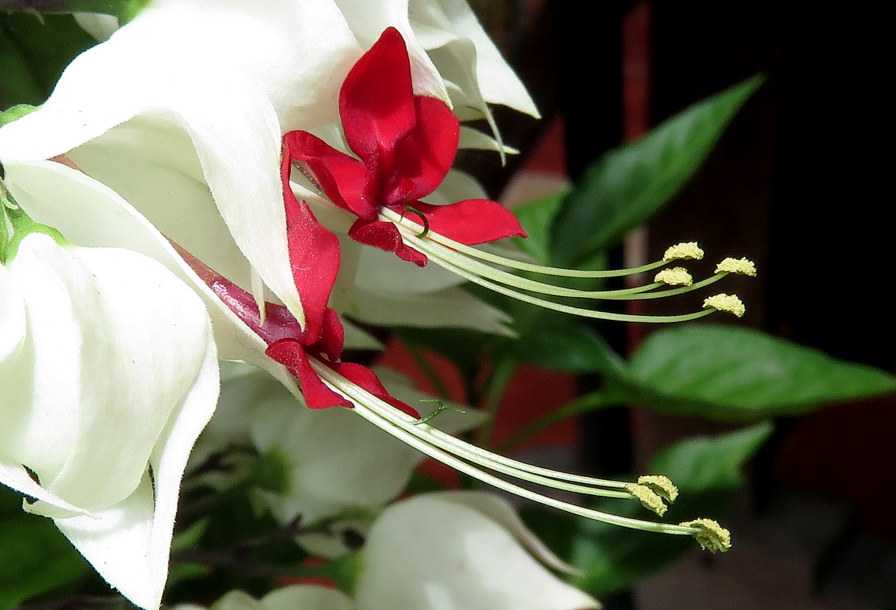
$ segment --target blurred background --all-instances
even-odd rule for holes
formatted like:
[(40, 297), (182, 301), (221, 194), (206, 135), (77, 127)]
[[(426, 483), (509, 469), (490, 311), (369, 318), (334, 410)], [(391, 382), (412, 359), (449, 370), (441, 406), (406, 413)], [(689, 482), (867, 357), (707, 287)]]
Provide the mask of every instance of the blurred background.
[[(892, 201), (885, 183), (891, 173), (883, 132), (883, 42), (879, 14), (843, 4), (824, 9), (777, 2), (556, 2), (525, 0), (480, 0), (471, 3), (530, 89), (544, 116), (541, 122), (503, 111), (497, 119), (506, 141), (525, 152), (509, 162), (521, 171), (503, 196), (516, 202), (548, 191), (565, 178), (577, 179), (588, 163), (613, 146), (635, 138), (686, 107), (759, 73), (765, 82), (739, 112), (700, 171), (678, 196), (618, 253), (619, 260), (655, 260), (668, 244), (695, 239), (708, 251), (752, 258), (760, 268), (758, 278), (732, 281), (731, 287), (748, 304), (745, 318), (725, 322), (760, 329), (844, 359), (896, 371), (891, 296), (870, 300), (864, 288), (885, 285), (883, 262), (891, 259)], [(662, 574), (647, 579), (633, 590), (604, 597), (606, 608), (896, 608), (896, 541), (891, 514), (896, 488), (896, 415), (893, 397), (830, 406), (799, 418), (779, 418), (774, 432), (748, 466), (748, 483), (725, 522), (736, 540), (732, 552), (715, 557), (694, 550)], [(728, 426), (693, 417), (663, 415), (634, 406), (583, 416), (575, 434), (556, 432), (557, 446), (576, 438), (576, 457), (590, 470), (609, 474), (637, 470), (662, 448), (683, 437), (727, 431)], [(622, 353), (635, 348), (652, 328), (607, 326), (600, 330)], [(476, 165), (494, 195), (505, 189), (509, 173), (492, 160)], [(577, 377), (578, 388), (588, 388), (593, 380)]]

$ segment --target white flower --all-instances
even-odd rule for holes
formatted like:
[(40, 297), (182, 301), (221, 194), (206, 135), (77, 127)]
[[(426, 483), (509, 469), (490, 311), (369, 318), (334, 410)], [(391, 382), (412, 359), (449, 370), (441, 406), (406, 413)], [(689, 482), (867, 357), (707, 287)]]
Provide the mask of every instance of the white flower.
[(511, 507), (497, 496), (480, 492), (442, 492), (418, 496), (392, 505), (377, 519), (370, 531), (363, 549), (363, 565), (355, 598), (358, 610), (378, 610), (384, 608), (413, 608), (421, 610), (575, 610), (600, 606), (594, 599), (558, 579), (530, 555), (527, 548), (555, 568), (564, 567), (523, 525)]
[[(350, 598), (336, 590), (318, 586), (308, 585), (294, 585), (275, 590), (258, 600), (241, 591), (232, 591), (223, 596), (208, 609), (210, 610), (353, 610), (354, 606)], [(176, 605), (172, 610), (203, 610), (204, 607), (191, 604)]]
[[(120, 193), (166, 235), (210, 267), (262, 299), (262, 282), (281, 300), (301, 323), (303, 319), (301, 304), (290, 274), (279, 172), (281, 134), (292, 129), (311, 129), (334, 122), (337, 116), (336, 92), (353, 62), (361, 55), (366, 36), (354, 29), (368, 27), (355, 16), (372, 14), (367, 3), (325, 0), (155, 0), (135, 18), (102, 43), (82, 53), (67, 67), (49, 100), (36, 111), (0, 129), (0, 160), (34, 161), (66, 154), (80, 169)], [(453, 3), (442, 22), (455, 38), (467, 31), (488, 62), (481, 67), (491, 78), (515, 79), (510, 69), (486, 50), (467, 5)], [(408, 22), (409, 8), (406, 1), (377, 2), (377, 20)], [(444, 92), (441, 78), (422, 50), (414, 78)], [(433, 32), (426, 3), (415, 2), (415, 11), (427, 16), (426, 32)]]
[(110, 584), (142, 608), (158, 608), (167, 575), (169, 553), (180, 482), (190, 449), (212, 413), (219, 393), (217, 359), (207, 312), (195, 293), (158, 262), (135, 252), (114, 248), (74, 248), (61, 246), (46, 234), (34, 233), (23, 238), (13, 258), (0, 267), (0, 357), (0, 482), (28, 496), (23, 506), (27, 511), (53, 518), (57, 526)]
[[(440, 492), (413, 497), (389, 506), (374, 523), (361, 551), (361, 567), (353, 602), (338, 591), (308, 586), (294, 586), (274, 591), (259, 601), (239, 591), (230, 592), (212, 605), (209, 610), (285, 610), (295, 608), (311, 610), (375, 610), (394, 609), (435, 610), (581, 610), (600, 607), (596, 600), (560, 580), (534, 558), (555, 569), (569, 571), (569, 567), (553, 555), (523, 524), (509, 504), (496, 496), (481, 492)], [(198, 606), (178, 606), (173, 610), (200, 610)]]
[[(376, 509), (393, 499), (405, 488), (412, 472), (425, 459), (422, 454), (360, 418), (350, 410), (342, 408), (319, 410), (308, 409), (277, 382), (261, 371), (244, 365), (226, 364), (220, 406), (197, 445), (197, 451), (191, 459), (194, 464), (202, 463), (209, 455), (228, 446), (253, 446), (262, 454), (275, 452), (287, 470), (287, 489), (280, 493), (269, 491), (258, 493), (280, 522), (287, 523), (300, 516), (304, 525), (323, 518), (336, 516), (346, 509)], [(413, 406), (425, 416), (437, 407), (430, 397), (412, 388), (409, 380), (394, 371), (377, 368), (377, 374), (391, 394)], [(481, 422), (481, 413), (465, 408), (463, 413), (447, 411), (432, 420), (440, 429), (451, 432), (469, 429)], [(329, 537), (309, 536), (299, 541), (312, 546), (316, 552), (331, 547)], [(323, 553), (331, 557), (345, 548)]]

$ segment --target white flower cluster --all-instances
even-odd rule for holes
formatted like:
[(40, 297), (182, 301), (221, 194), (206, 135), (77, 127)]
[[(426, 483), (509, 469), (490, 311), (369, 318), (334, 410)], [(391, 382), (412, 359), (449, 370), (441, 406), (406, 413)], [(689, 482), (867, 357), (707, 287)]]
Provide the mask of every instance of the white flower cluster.
[[(282, 134), (297, 129), (326, 133), (338, 124), (337, 93), (350, 68), (388, 26), (396, 28), (406, 40), (416, 94), (442, 99), (466, 118), (491, 118), (488, 104), (501, 104), (537, 116), (533, 102), (462, 0), (154, 0), (121, 29), (94, 15), (79, 18), (108, 38), (80, 55), (67, 67), (46, 104), (0, 128), (0, 162), (3, 168), (0, 245), (0, 482), (24, 494), (24, 510), (51, 518), (105, 580), (140, 608), (158, 608), (162, 602), (182, 475), (227, 443), (246, 443), (261, 453), (279, 452), (288, 468), (288, 485), (279, 493), (258, 490), (257, 499), (281, 520), (326, 518), (348, 507), (382, 508), (402, 490), (421, 455), (344, 410), (314, 411), (299, 409), (300, 390), (288, 369), (265, 355), (266, 343), (221, 296), (210, 270), (250, 293), (257, 304), (276, 302), (301, 326), (305, 311), (291, 268), (280, 170)], [(257, 601), (235, 591), (217, 605), (230, 608), (574, 608), (597, 607), (593, 599), (558, 580), (525, 550), (558, 567), (505, 503), (484, 493), (443, 493), (392, 504), (373, 521), (367, 536), (356, 597), (311, 587), (287, 588)], [(463, 280), (434, 266), (421, 270), (374, 251), (344, 244), (342, 270), (330, 305), (358, 320), (382, 325), (463, 326), (494, 333), (506, 332), (504, 315), (457, 288)], [(483, 196), (473, 180), (452, 172), (435, 196), (451, 201)], [(498, 138), (465, 130), (460, 142), (505, 151)], [(346, 342), (360, 346), (376, 344), (365, 332), (346, 323)], [(450, 432), (477, 422), (473, 416), (439, 418)], [(330, 227), (320, 196), (294, 184)], [(225, 370), (219, 412), (219, 360), (255, 366)], [(397, 395), (406, 390), (383, 374), (388, 389)], [(309, 548), (328, 542), (308, 539)]]

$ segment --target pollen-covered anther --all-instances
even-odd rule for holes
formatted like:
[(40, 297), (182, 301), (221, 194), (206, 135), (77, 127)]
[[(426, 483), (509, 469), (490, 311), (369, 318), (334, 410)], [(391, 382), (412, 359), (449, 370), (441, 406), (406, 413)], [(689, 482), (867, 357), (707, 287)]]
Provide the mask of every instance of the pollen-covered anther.
[(720, 311), (724, 311), (732, 314), (739, 318), (743, 316), (745, 312), (745, 307), (741, 300), (735, 295), (729, 295), (724, 293), (720, 293), (704, 299), (703, 308), (713, 308)]
[(648, 487), (663, 498), (668, 502), (673, 502), (678, 498), (679, 491), (669, 478), (663, 475), (643, 475), (638, 478), (637, 483), (644, 486)]
[(716, 273), (723, 273), (723, 272), (750, 276), (755, 277), (757, 273), (755, 264), (750, 260), (746, 258), (735, 259), (729, 257), (721, 261), (716, 268)]
[(646, 485), (631, 483), (625, 485), (626, 490), (634, 497), (640, 501), (643, 506), (660, 516), (664, 515), (667, 509), (662, 497), (652, 489)]
[(654, 281), (674, 286), (689, 286), (693, 283), (693, 279), (690, 273), (683, 267), (674, 267), (664, 269), (657, 273), (654, 278)]
[(723, 552), (728, 551), (731, 547), (731, 541), (730, 532), (726, 529), (721, 527), (719, 523), (711, 519), (702, 518), (694, 520), (683, 522), (678, 525), (695, 529), (693, 535), (701, 547), (712, 552)]
[(698, 246), (697, 242), (683, 242), (672, 246), (667, 249), (663, 256), (663, 261), (682, 260), (701, 260), (704, 255), (704, 251)]

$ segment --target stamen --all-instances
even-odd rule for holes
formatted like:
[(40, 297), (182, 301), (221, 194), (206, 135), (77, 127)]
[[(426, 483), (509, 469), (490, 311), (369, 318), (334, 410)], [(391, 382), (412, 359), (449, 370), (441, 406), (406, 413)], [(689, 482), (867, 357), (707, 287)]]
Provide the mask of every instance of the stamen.
[[(467, 256), (505, 267), (545, 275), (593, 279), (630, 276), (654, 270), (675, 259), (702, 258), (702, 252), (694, 241), (689, 244), (679, 244), (668, 249), (663, 260), (657, 261), (640, 266), (631, 268), (608, 270), (583, 270), (554, 267), (530, 263), (505, 257), (455, 241), (437, 233), (430, 233), (428, 239)], [(380, 213), (381, 220), (394, 222), (398, 227), (419, 231), (421, 226), (387, 208), (381, 208)], [(669, 257), (670, 251), (680, 251), (680, 255)], [(694, 256), (695, 252), (699, 252), (700, 256)]]
[(663, 516), (667, 510), (667, 507), (660, 496), (650, 488), (646, 486), (633, 483), (628, 483), (626, 488), (630, 493), (640, 501), (642, 505), (655, 513), (659, 516)]
[(637, 483), (649, 487), (668, 502), (673, 502), (677, 499), (679, 492), (677, 488), (668, 477), (661, 475), (643, 475), (638, 478)]
[(405, 217), (405, 214), (409, 212), (416, 214), (419, 217), (423, 224), (423, 229), (417, 236), (418, 238), (422, 238), (426, 237), (429, 233), (430, 229), (429, 221), (423, 213), (414, 207), (409, 205), (405, 205), (404, 210), (401, 215), (402, 221)]
[[(420, 233), (421, 226), (385, 206), (380, 211), (380, 220), (394, 222), (406, 244), (412, 247), (443, 268), (476, 284), (518, 300), (551, 310), (587, 318), (627, 322), (669, 323), (696, 320), (717, 310), (730, 311), (736, 314), (737, 309), (733, 302), (727, 301), (728, 307), (719, 307), (704, 304), (702, 311), (679, 315), (652, 316), (602, 311), (554, 302), (521, 291), (550, 296), (599, 300), (643, 300), (669, 297), (700, 289), (720, 280), (732, 272), (748, 273), (751, 263), (746, 260), (727, 259), (721, 263), (716, 274), (695, 283), (689, 273), (682, 267), (669, 268), (659, 272), (653, 283), (616, 290), (584, 290), (552, 285), (508, 272), (490, 265), (548, 275), (584, 278), (617, 277), (639, 273), (666, 265), (672, 259), (701, 259), (704, 253), (695, 242), (680, 243), (667, 249), (663, 260), (631, 269), (594, 272), (564, 269), (531, 264), (501, 256), (459, 243), (434, 232)], [(665, 286), (678, 286), (670, 289), (659, 290)]]
[(741, 300), (735, 295), (730, 295), (723, 293), (714, 295), (705, 299), (703, 304), (704, 308), (708, 308), (731, 313), (739, 318), (743, 316), (745, 312), (745, 307)]
[[(515, 462), (478, 449), (466, 452), (459, 450), (465, 443), (446, 434), (454, 443), (446, 443), (438, 431), (425, 424), (415, 425), (416, 420), (398, 411), (354, 384), (346, 380), (324, 365), (312, 360), (312, 365), (328, 386), (345, 396), (353, 403), (357, 413), (378, 427), (427, 455), (444, 463), (481, 481), (529, 500), (580, 516), (630, 528), (679, 535), (701, 535), (707, 528), (697, 525), (672, 525), (619, 516), (571, 504), (524, 488), (477, 468), (475, 464), (494, 470), (496, 465), (505, 461)], [(627, 493), (592, 489), (590, 494), (614, 497), (630, 497)], [(529, 476), (524, 472), (509, 472), (500, 471), (531, 482), (540, 482), (540, 477)], [(547, 484), (556, 489), (567, 488), (554, 481)], [(608, 482), (617, 487), (626, 487), (626, 483)], [(580, 491), (577, 486), (569, 486), (571, 491)], [(481, 459), (486, 454), (491, 456), (490, 460)], [(538, 470), (530, 465), (529, 470)], [(571, 478), (577, 475), (566, 475)]]
[(704, 251), (698, 246), (697, 242), (683, 242), (668, 248), (664, 254), (663, 259), (666, 263), (673, 260), (701, 260), (704, 255)]
[(676, 286), (689, 286), (693, 284), (693, 279), (690, 273), (683, 267), (675, 267), (664, 269), (655, 275), (654, 281), (660, 283)]
[(716, 269), (716, 273), (730, 273), (746, 275), (751, 277), (755, 277), (757, 273), (755, 264), (750, 260), (746, 258), (735, 259), (733, 258), (726, 258), (717, 265)]
[(721, 527), (716, 521), (703, 518), (699, 519), (680, 523), (681, 526), (694, 528), (696, 530), (693, 535), (701, 547), (712, 552), (725, 552), (731, 548), (730, 532), (726, 529)]

